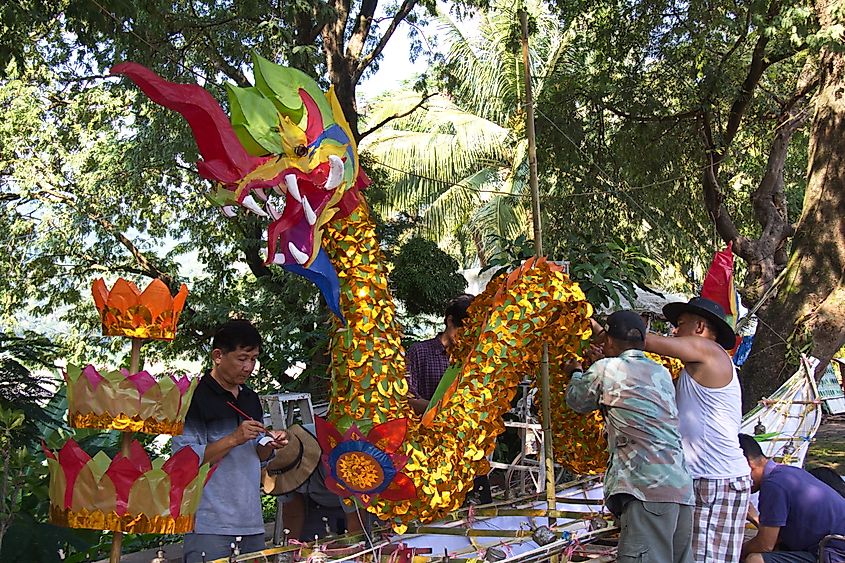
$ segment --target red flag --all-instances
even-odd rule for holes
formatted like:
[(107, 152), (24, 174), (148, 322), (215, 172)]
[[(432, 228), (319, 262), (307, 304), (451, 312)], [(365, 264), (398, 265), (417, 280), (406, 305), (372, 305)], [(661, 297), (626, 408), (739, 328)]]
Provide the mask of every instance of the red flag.
[(718, 303), (723, 309), (726, 315), (728, 323), (734, 326), (738, 312), (733, 274), (734, 257), (732, 251), (732, 242), (730, 242), (725, 249), (716, 252), (706, 276), (702, 287), (701, 296)]

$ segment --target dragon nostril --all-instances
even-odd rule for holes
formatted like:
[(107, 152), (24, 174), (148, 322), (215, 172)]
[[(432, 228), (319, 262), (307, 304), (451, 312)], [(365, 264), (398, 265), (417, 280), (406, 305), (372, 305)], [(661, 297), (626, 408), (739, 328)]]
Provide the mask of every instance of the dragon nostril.
[(304, 157), (307, 153), (307, 147), (304, 145), (297, 145), (294, 150), (295, 154), (299, 157)]

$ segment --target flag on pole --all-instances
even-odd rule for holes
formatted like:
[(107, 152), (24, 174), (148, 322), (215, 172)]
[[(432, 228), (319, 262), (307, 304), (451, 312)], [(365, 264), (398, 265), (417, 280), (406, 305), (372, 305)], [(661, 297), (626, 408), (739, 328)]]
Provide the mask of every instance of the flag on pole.
[(725, 312), (727, 322), (735, 329), (738, 312), (737, 296), (734, 284), (733, 268), (734, 260), (732, 249), (732, 242), (729, 242), (726, 248), (716, 252), (702, 286), (701, 296), (711, 300), (719, 304)]

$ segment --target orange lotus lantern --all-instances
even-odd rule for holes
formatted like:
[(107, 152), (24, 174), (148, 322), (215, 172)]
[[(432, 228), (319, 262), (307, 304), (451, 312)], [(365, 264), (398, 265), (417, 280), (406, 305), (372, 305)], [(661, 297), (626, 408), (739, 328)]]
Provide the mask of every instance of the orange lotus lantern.
[(173, 340), (175, 337), (177, 323), (188, 294), (188, 288), (182, 284), (176, 296), (172, 297), (168, 288), (160, 279), (154, 279), (142, 293), (135, 284), (120, 277), (109, 292), (103, 279), (96, 279), (92, 286), (93, 297), (101, 319), (104, 336), (122, 336), (144, 339)]

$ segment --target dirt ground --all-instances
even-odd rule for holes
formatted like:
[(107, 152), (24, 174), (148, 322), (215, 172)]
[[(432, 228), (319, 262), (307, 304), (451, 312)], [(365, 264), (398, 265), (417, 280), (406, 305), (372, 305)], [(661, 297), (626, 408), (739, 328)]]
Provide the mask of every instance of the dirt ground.
[(816, 466), (829, 466), (840, 474), (845, 474), (845, 414), (838, 415), (826, 415), (816, 435), (815, 440), (810, 446), (803, 467), (808, 468)]

